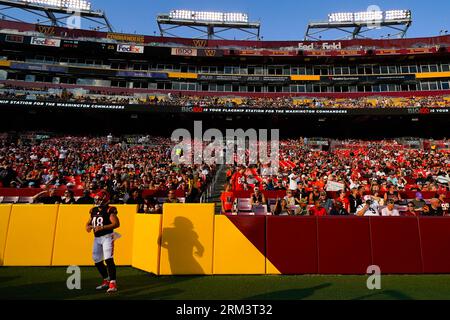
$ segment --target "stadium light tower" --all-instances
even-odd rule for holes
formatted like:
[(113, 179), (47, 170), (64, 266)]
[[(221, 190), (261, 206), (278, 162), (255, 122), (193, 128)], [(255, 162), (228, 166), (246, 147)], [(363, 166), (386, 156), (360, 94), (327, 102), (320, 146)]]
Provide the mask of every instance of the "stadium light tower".
[(89, 23), (95, 25), (97, 30), (104, 30), (113, 31), (113, 28), (104, 12), (99, 10), (94, 11), (90, 2), (86, 0), (0, 0), (0, 14), (8, 19), (20, 22), (30, 22), (35, 23), (35, 21), (27, 21), (24, 17), (24, 13), (30, 14), (34, 17), (44, 18), (45, 20), (39, 22), (39, 24), (74, 28), (77, 27), (70, 23), (71, 19), (75, 14), (79, 16), (81, 20), (89, 21)]
[(258, 22), (250, 22), (248, 14), (242, 13), (209, 12), (203, 11), (177, 10), (173, 10), (168, 14), (161, 14), (157, 16), (157, 22), (160, 30), (161, 36), (169, 36), (178, 37), (170, 31), (178, 28), (185, 27), (201, 32), (200, 38), (205, 37), (212, 39), (216, 38), (226, 40), (217, 34), (220, 33), (231, 30), (236, 30), (241, 31), (251, 36), (246, 39), (256, 39), (260, 40), (260, 28), (261, 24)]
[(363, 34), (376, 29), (389, 28), (395, 30), (396, 34), (392, 34), (393, 37), (404, 38), (408, 30), (412, 23), (412, 14), (411, 10), (391, 10), (387, 11), (375, 10), (361, 12), (346, 12), (332, 13), (328, 15), (328, 21), (322, 22), (309, 22), (305, 37), (305, 40), (320, 40), (315, 36), (330, 30), (336, 30), (347, 34), (344, 38), (348, 38), (350, 34), (350, 39), (369, 38)]

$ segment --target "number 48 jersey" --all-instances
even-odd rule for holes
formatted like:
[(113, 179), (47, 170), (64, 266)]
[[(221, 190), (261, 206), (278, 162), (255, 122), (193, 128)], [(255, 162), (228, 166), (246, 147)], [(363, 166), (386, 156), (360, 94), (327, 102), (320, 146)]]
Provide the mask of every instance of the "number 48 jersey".
[[(95, 207), (90, 210), (91, 220), (91, 224), (94, 229), (97, 227), (106, 226), (112, 224), (111, 220), (110, 219), (110, 215), (113, 214), (117, 215), (118, 213), (116, 208), (114, 207), (107, 206), (105, 207)], [(111, 234), (115, 231), (112, 230), (104, 230), (96, 232), (95, 233), (95, 237), (101, 237), (106, 235)]]

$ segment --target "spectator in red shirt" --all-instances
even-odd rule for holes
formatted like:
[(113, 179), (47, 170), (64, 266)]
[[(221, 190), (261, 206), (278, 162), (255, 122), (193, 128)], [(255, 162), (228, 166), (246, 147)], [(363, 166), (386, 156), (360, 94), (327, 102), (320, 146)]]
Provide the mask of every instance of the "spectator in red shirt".
[(343, 208), (348, 212), (350, 211), (350, 204), (349, 200), (347, 196), (347, 193), (343, 190), (339, 193), (339, 197), (335, 200), (337, 201), (341, 203), (342, 203)]
[(246, 168), (242, 167), (235, 173), (234, 173), (231, 179), (231, 182), (233, 191), (244, 191), (245, 189), (245, 169)]
[(315, 206), (310, 209), (310, 214), (313, 216), (327, 216), (327, 212), (325, 208), (322, 205), (320, 200), (316, 200), (318, 201), (315, 201), (314, 205)]
[(231, 187), (228, 183), (225, 187), (225, 191), (222, 194), (220, 200), (221, 198), (222, 206), (222, 214), (232, 214), (234, 202), (235, 202), (235, 198), (234, 194), (231, 190)]
[(418, 216), (418, 215), (415, 209), (415, 204), (412, 202), (408, 202), (407, 207), (407, 211), (403, 213), (403, 216), (415, 217)]
[(227, 170), (226, 174), (227, 182), (229, 183), (233, 174), (233, 170), (231, 168)]

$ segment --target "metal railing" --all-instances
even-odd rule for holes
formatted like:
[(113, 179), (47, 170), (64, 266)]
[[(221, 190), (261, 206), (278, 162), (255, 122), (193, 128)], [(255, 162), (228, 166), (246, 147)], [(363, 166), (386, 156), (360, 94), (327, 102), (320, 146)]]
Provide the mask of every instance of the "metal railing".
[(207, 203), (211, 200), (212, 196), (213, 193), (217, 183), (218, 177), (219, 177), (223, 170), (223, 166), (219, 166), (212, 180), (208, 185), (206, 189), (203, 193), (200, 199), (200, 203)]

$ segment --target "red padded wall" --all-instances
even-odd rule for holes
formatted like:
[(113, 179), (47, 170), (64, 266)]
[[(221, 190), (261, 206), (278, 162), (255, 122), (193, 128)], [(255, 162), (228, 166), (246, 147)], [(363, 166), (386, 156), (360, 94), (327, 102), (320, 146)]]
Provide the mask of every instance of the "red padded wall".
[(417, 274), (423, 272), (419, 231), (418, 223), (418, 219), (414, 217), (374, 217), (370, 219), (372, 245), (373, 259), (373, 264), (380, 266), (382, 274)]
[(266, 226), (267, 230), (266, 235), (266, 256), (273, 265), (283, 274), (316, 274), (318, 270), (317, 239), (317, 221), (316, 217), (274, 217), (267, 217), (267, 221)]
[(266, 216), (228, 216), (228, 218), (240, 231), (264, 256), (266, 253)]
[(318, 219), (319, 274), (365, 274), (368, 266), (372, 264), (372, 258), (370, 232), (369, 218), (351, 217), (322, 217)]
[(423, 264), (425, 273), (450, 273), (450, 219), (438, 217), (427, 217), (419, 219), (419, 223), (422, 247)]

